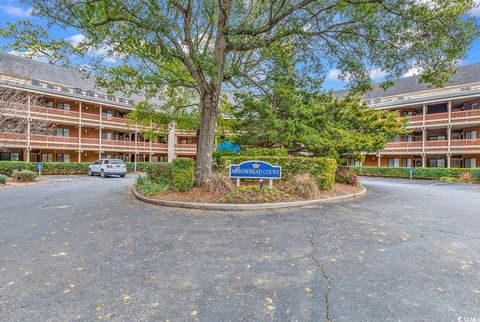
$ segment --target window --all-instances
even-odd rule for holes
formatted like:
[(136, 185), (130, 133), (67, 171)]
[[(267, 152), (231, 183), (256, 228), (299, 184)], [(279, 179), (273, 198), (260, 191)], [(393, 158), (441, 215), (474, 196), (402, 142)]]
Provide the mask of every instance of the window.
[(107, 140), (112, 140), (112, 133), (108, 132), (102, 132), (102, 139)]
[(353, 158), (351, 158), (350, 161), (350, 165), (353, 166), (361, 166), (361, 161), (357, 159)]
[(461, 132), (452, 132), (451, 135), (451, 139), (453, 140), (457, 140), (461, 139)]
[(151, 161), (154, 162), (158, 162), (158, 156), (156, 156), (152, 155), (151, 157)]
[(54, 102), (52, 101), (46, 101), (45, 104), (47, 108), (53, 108), (54, 106)]
[(56, 161), (59, 162), (70, 162), (70, 155), (68, 154), (61, 153), (57, 153), (56, 156)]
[(112, 157), (112, 155), (104, 154), (102, 154), (102, 159), (111, 159)]
[(476, 159), (474, 158), (467, 158), (465, 159), (464, 160), (464, 167), (467, 168), (476, 168)]
[(465, 106), (465, 110), (473, 110), (478, 109), (478, 103), (473, 103), (471, 104), (466, 104)]
[(113, 159), (109, 160), (105, 160), (107, 161), (104, 163), (109, 164), (124, 164), (124, 162), (120, 159)]
[(477, 131), (466, 131), (465, 134), (465, 139), (471, 139), (473, 140), (477, 138)]
[(162, 162), (168, 162), (168, 157), (166, 156), (160, 156), (160, 157), (159, 161)]
[(411, 142), (412, 140), (412, 135), (402, 135), (401, 137), (401, 141), (404, 142)]
[(0, 153), (0, 161), (19, 161), (20, 154), (16, 152), (4, 152)]
[(41, 162), (53, 162), (53, 154), (49, 153), (42, 153), (41, 156)]
[(402, 114), (403, 117), (412, 116), (413, 114), (413, 112), (411, 111), (403, 111)]
[(400, 136), (399, 135), (395, 135), (393, 139), (393, 142), (400, 142)]
[(402, 167), (412, 167), (412, 159), (408, 158), (402, 158)]
[(57, 128), (56, 131), (56, 135), (59, 137), (69, 137), (69, 129), (67, 128)]
[(446, 140), (446, 136), (444, 135), (437, 135), (433, 136), (430, 136), (429, 139), (430, 141), (441, 140)]
[(445, 159), (429, 159), (428, 162), (429, 167), (445, 167)]
[(399, 167), (400, 165), (400, 159), (398, 158), (389, 158), (388, 161), (388, 167)]
[(64, 103), (57, 103), (56, 106), (57, 109), (66, 110), (70, 110), (70, 104)]

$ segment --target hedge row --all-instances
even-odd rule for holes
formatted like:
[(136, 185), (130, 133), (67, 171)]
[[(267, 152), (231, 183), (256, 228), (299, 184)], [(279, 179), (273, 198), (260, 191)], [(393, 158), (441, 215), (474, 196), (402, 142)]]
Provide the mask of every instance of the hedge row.
[(261, 161), (267, 162), (273, 165), (282, 166), (282, 177), (286, 179), (293, 176), (293, 175), (307, 172), (318, 178), (317, 183), (320, 189), (330, 189), (334, 186), (335, 182), (336, 161), (334, 159), (318, 157), (292, 157), (270, 156), (257, 156), (253, 157), (245, 156), (223, 156), (221, 159), (221, 166), (226, 170), (230, 164), (238, 164), (242, 162), (249, 161), (253, 159)]
[[(459, 178), (463, 172), (472, 172), (475, 181), (480, 181), (480, 168), (425, 168), (414, 168), (412, 177), (416, 179), (432, 179), (437, 180), (441, 178)], [(409, 178), (410, 176), (408, 168), (402, 167), (393, 168), (395, 167), (347, 167), (357, 174), (361, 175), (386, 177)]]
[(172, 166), (173, 174), (172, 183), (173, 187), (183, 192), (188, 190), (192, 188), (194, 184), (195, 178), (194, 169), (195, 165), (195, 161), (190, 158), (179, 157), (174, 159)]
[[(81, 174), (86, 174), (88, 166), (92, 163), (83, 162), (79, 163), (71, 162), (61, 163), (63, 162), (43, 162), (42, 174), (51, 175), (58, 175)], [(37, 163), (33, 162), (13, 161), (0, 161), (0, 174), (11, 176), (13, 171), (20, 169), (28, 170), (37, 172)], [(146, 171), (148, 166), (155, 163), (143, 162), (137, 162), (137, 171)], [(126, 162), (127, 167), (129, 171), (133, 171), (134, 166), (134, 162)]]

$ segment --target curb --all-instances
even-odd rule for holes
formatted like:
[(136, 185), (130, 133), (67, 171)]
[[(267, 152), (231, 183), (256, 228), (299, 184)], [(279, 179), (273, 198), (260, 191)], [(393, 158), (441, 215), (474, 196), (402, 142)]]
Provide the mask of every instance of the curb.
[(228, 204), (206, 203), (187, 202), (179, 201), (170, 201), (154, 199), (143, 196), (133, 187), (132, 188), (133, 193), (138, 200), (148, 203), (161, 206), (170, 207), (207, 210), (239, 211), (258, 210), (281, 209), (281, 208), (298, 207), (309, 205), (331, 203), (353, 199), (367, 195), (367, 189), (362, 186), (362, 190), (356, 193), (322, 199), (302, 201), (288, 202), (274, 203), (252, 204)]

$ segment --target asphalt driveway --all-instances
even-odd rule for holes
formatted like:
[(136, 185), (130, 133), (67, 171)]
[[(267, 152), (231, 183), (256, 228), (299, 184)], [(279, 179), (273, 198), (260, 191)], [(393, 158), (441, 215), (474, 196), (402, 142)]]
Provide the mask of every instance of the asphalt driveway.
[(101, 319), (116, 321), (322, 321), (457, 321), (461, 317), (480, 319), (480, 186), (390, 179), (365, 178), (363, 182), (369, 190), (368, 197), (350, 202), (283, 210), (235, 213), (162, 208), (142, 203), (133, 198), (129, 190), (134, 178), (56, 177), (36, 185), (18, 188), (0, 189), (0, 321), (95, 321)]

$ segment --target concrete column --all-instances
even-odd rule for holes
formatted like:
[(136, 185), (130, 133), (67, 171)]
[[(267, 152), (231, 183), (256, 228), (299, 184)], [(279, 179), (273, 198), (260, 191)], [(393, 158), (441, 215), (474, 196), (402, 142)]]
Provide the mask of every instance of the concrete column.
[(176, 141), (175, 132), (175, 123), (173, 122), (169, 124), (168, 131), (168, 136), (167, 140), (168, 148), (167, 160), (168, 162), (172, 162), (175, 157), (175, 139)]
[(137, 148), (137, 140), (138, 142), (137, 134), (137, 132), (138, 134), (137, 129), (134, 134), (135, 149), (134, 160), (134, 171), (137, 171), (137, 157), (138, 153)]
[(427, 131), (425, 127), (423, 127), (422, 130), (422, 153), (425, 154), (425, 147), (427, 139)]
[(102, 107), (100, 104), (99, 113), (100, 113), (99, 118), (100, 125), (99, 130), (99, 159), (101, 159), (102, 149), (102, 116)]
[(381, 165), (381, 156), (380, 152), (377, 156), (377, 166), (380, 167)]
[(425, 168), (426, 166), (426, 156), (424, 153), (422, 156), (422, 167)]
[(447, 167), (450, 168), (450, 164), (451, 150), (451, 127), (450, 123), (447, 127), (447, 151), (448, 149), (447, 156)]
[(452, 105), (452, 101), (448, 101), (447, 107), (448, 109), (448, 124), (452, 123), (451, 122), (451, 115)]
[(425, 104), (423, 104), (422, 109), (423, 109), (422, 120), (422, 126), (425, 127), (425, 123), (426, 115), (428, 111), (428, 106)]
[(78, 137), (78, 141), (79, 147), (78, 154), (78, 158), (77, 162), (81, 162), (82, 146), (82, 102), (79, 102), (79, 118)]
[(31, 137), (30, 139), (31, 133), (31, 95), (32, 94), (28, 93), (27, 100), (27, 152), (25, 157), (26, 161), (26, 162), (30, 162), (30, 158), (31, 142), (30, 143)]
[(447, 155), (447, 168), (451, 168), (451, 155), (449, 152)]

